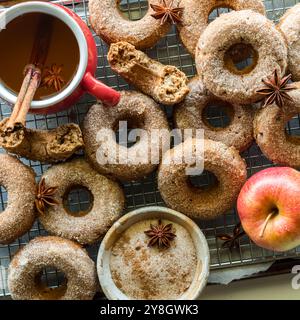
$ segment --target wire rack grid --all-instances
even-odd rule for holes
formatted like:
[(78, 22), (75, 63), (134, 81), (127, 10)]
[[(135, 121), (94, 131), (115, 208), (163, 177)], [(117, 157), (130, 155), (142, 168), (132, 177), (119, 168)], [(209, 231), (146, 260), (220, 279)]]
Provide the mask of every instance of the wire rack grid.
[[(215, 237), (220, 233), (232, 233), (234, 226), (238, 223), (238, 219), (235, 208), (225, 215), (212, 221), (198, 222), (206, 237), (209, 245), (211, 258), (211, 269), (225, 268), (234, 266), (238, 267), (246, 265), (289, 258), (297, 258), (300, 254), (300, 247), (284, 253), (277, 253), (257, 247), (248, 237), (241, 238), (239, 248), (231, 251), (222, 247), (222, 242)], [(194, 62), (179, 40), (176, 28), (174, 26), (167, 36), (160, 40), (158, 44), (152, 49), (147, 51), (148, 55), (164, 64), (174, 65), (184, 72), (189, 77), (193, 77), (196, 73)], [(68, 122), (81, 123), (88, 109), (96, 100), (91, 96), (87, 95), (69, 110), (52, 115), (28, 115), (27, 122), (27, 127), (42, 129), (51, 129)], [(123, 184), (127, 203), (126, 212), (140, 207), (154, 205), (164, 205), (157, 187), (155, 172), (154, 174), (142, 181)], [(7, 268), (14, 253), (36, 236), (48, 234), (37, 220), (31, 230), (19, 239), (9, 245), (0, 245), (0, 297), (10, 296), (7, 286)], [(125, 81), (111, 70), (106, 58), (108, 49), (107, 45), (93, 33), (97, 45), (98, 57), (97, 78), (114, 88), (121, 90), (132, 89)], [(247, 163), (248, 176), (272, 165), (270, 161), (264, 157), (258, 146), (254, 143), (247, 151), (242, 154)], [(140, 19), (146, 12), (148, 8), (148, 2), (143, 0), (121, 0), (119, 7), (125, 16), (132, 20)], [(286, 9), (291, 7), (300, 1), (300, 0), (264, 0), (268, 18), (277, 22)], [(89, 205), (90, 200), (88, 192), (83, 189), (76, 189), (69, 194), (69, 208), (74, 211), (86, 210)], [(88, 1), (83, 0), (54, 1), (70, 8), (76, 13), (89, 25)], [(43, 270), (42, 280), (50, 287), (54, 287), (64, 281), (63, 275), (58, 271), (52, 268)], [(212, 107), (206, 114), (209, 121), (217, 126), (225, 126), (229, 119), (221, 109)], [(38, 179), (50, 166), (25, 159), (20, 159), (26, 164), (32, 167), (36, 173)], [(287, 125), (287, 133), (294, 135), (300, 135), (300, 119), (297, 115)], [(10, 115), (12, 109), (5, 102), (0, 100), (0, 115), (1, 119)], [(205, 171), (196, 183), (200, 185), (210, 184), (212, 176)], [(1, 186), (0, 191), (1, 210), (5, 209), (7, 202), (7, 194), (5, 189)], [(99, 243), (87, 248), (91, 257), (95, 259)], [(220, 8), (213, 11), (210, 16), (211, 21), (220, 14), (230, 9)], [(170, 120), (172, 122), (172, 108), (164, 108)], [(0, 44), (0, 50), (5, 50), (5, 44)]]

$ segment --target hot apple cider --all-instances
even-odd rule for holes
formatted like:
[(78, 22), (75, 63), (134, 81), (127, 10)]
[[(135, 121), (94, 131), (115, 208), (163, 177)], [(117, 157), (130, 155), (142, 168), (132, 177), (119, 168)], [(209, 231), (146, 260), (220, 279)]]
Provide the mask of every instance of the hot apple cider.
[(51, 35), (47, 50), (45, 63), (42, 68), (41, 84), (37, 90), (35, 96), (35, 100), (39, 100), (44, 99), (56, 94), (66, 88), (76, 73), (79, 62), (79, 47), (75, 36), (66, 24), (58, 18), (40, 13), (29, 13), (16, 18), (0, 31), (0, 41), (2, 49), (0, 51), (0, 81), (9, 89), (17, 95), (24, 79), (24, 67), (29, 63), (33, 63), (31, 55), (32, 51), (37, 35), (44, 35), (43, 30), (38, 29), (42, 26), (46, 29), (49, 25), (39, 23), (41, 19), (46, 17), (51, 20)]

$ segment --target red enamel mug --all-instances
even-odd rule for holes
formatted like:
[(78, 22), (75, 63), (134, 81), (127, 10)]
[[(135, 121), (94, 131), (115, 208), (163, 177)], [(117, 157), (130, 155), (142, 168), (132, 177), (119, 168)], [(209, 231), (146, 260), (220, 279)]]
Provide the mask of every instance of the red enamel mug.
[[(120, 93), (102, 83), (94, 77), (97, 66), (97, 51), (94, 39), (89, 29), (82, 19), (71, 10), (59, 5), (47, 2), (26, 2), (14, 6), (2, 12), (0, 16), (0, 23), (2, 27), (21, 15), (34, 12), (43, 13), (54, 16), (64, 22), (74, 34), (78, 43), (80, 59), (77, 71), (68, 85), (62, 91), (55, 95), (45, 99), (32, 101), (30, 112), (47, 114), (62, 111), (76, 103), (84, 93), (89, 93), (108, 106), (114, 106), (120, 101)], [(10, 90), (0, 80), (0, 97), (4, 100), (13, 105), (15, 104), (17, 97), (15, 93)]]

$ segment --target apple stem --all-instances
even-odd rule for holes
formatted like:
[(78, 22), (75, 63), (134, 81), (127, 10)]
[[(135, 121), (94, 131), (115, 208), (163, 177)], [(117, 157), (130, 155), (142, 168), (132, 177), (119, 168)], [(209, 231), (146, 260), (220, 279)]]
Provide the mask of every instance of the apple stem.
[(265, 230), (269, 221), (269, 220), (277, 213), (273, 211), (273, 212), (270, 213), (267, 217), (264, 223), (263, 228), (260, 234), (261, 239), (264, 235)]

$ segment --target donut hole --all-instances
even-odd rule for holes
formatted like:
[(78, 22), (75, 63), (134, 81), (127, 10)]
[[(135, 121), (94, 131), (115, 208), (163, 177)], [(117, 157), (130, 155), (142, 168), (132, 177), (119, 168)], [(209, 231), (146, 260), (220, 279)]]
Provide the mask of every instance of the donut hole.
[(210, 11), (208, 18), (208, 23), (212, 22), (214, 20), (222, 14), (227, 13), (233, 10), (232, 9), (232, 8), (224, 6), (218, 6), (214, 8)]
[(212, 129), (217, 130), (221, 130), (224, 128), (228, 127), (231, 123), (233, 119), (234, 115), (234, 110), (231, 104), (227, 102), (219, 100), (211, 100), (213, 101), (209, 101), (205, 107), (202, 112), (202, 120), (206, 125)]
[(258, 54), (251, 44), (242, 43), (238, 43), (233, 45), (225, 52), (224, 57), (224, 64), (227, 69), (232, 73), (239, 75), (244, 74), (248, 74), (256, 67), (258, 59)]
[(78, 185), (73, 185), (66, 191), (63, 197), (63, 206), (67, 213), (75, 217), (81, 217), (87, 215), (91, 210), (93, 206), (93, 203), (94, 199), (92, 194), (90, 190), (84, 186)]
[(118, 8), (121, 15), (128, 20), (135, 21), (142, 19), (146, 14), (149, 8), (148, 1), (143, 0), (139, 1), (135, 1), (133, 2), (129, 0), (117, 0), (118, 4)]
[(40, 271), (35, 277), (35, 285), (36, 289), (45, 300), (56, 300), (62, 297), (65, 293), (67, 289), (67, 278), (63, 272), (53, 266), (47, 266)]
[(300, 114), (298, 114), (288, 121), (287, 122), (285, 128), (287, 139), (291, 141), (296, 144), (299, 144), (300, 146)]
[(207, 191), (211, 190), (215, 188), (219, 185), (219, 181), (217, 177), (211, 172), (207, 170), (204, 170), (202, 174), (198, 175), (188, 176), (188, 183), (192, 189), (193, 188), (196, 192), (199, 191)]
[[(143, 116), (135, 117), (131, 115), (129, 117), (123, 118), (118, 119), (113, 127), (116, 135), (116, 142), (121, 146), (129, 148), (133, 147), (136, 143), (140, 141), (140, 137), (138, 133), (139, 132), (135, 132), (137, 133), (136, 138), (132, 130), (141, 129), (144, 127), (144, 118)], [(134, 139), (131, 138), (134, 137)]]
[(0, 186), (0, 202), (1, 200), (0, 214), (5, 211), (5, 210), (7, 206), (7, 191), (5, 187), (4, 186)]

